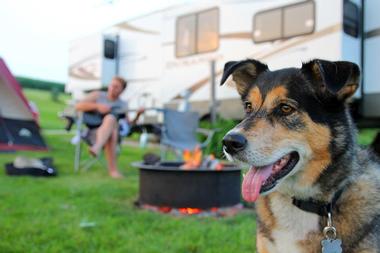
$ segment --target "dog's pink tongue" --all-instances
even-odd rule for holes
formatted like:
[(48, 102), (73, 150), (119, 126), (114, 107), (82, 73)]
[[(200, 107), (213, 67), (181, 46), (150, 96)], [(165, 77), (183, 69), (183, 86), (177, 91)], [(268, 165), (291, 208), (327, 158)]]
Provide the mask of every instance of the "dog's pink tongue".
[(270, 176), (272, 172), (273, 165), (274, 164), (258, 168), (256, 167), (251, 167), (247, 174), (245, 176), (243, 180), (242, 189), (242, 195), (244, 200), (248, 202), (255, 202), (259, 196), (262, 185)]

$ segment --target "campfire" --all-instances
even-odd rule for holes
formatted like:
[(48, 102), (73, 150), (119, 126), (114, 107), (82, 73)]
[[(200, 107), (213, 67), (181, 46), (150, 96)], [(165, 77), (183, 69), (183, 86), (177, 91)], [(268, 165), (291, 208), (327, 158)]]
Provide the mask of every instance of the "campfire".
[(222, 170), (224, 166), (223, 163), (216, 159), (214, 155), (212, 154), (206, 157), (202, 160), (203, 156), (201, 148), (198, 146), (193, 150), (195, 151), (185, 150), (183, 153), (183, 159), (184, 163), (181, 167), (182, 169), (187, 170), (191, 170), (203, 168), (204, 169), (216, 170), (218, 171)]
[(243, 209), (243, 205), (242, 204), (238, 204), (233, 206), (227, 207), (215, 207), (207, 209), (195, 208), (175, 208), (167, 206), (156, 206), (145, 204), (141, 204), (143, 205), (138, 205), (140, 208), (151, 211), (178, 216), (187, 216), (210, 217), (228, 217), (236, 215), (237, 213)]
[(240, 202), (241, 170), (236, 165), (218, 160), (212, 155), (204, 156), (199, 146), (192, 151), (186, 150), (183, 153), (183, 161), (161, 161), (151, 156), (144, 156), (144, 162), (137, 162), (132, 165), (139, 168), (139, 197), (136, 202), (137, 206), (143, 209), (179, 216), (186, 216), (190, 215), (203, 216), (231, 216), (243, 208)]

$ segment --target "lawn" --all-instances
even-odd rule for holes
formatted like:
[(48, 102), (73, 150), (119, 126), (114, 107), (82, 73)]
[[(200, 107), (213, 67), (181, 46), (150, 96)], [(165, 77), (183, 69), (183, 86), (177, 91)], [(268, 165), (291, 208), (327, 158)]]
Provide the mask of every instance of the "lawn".
[[(119, 159), (120, 169), (126, 177), (121, 180), (115, 180), (108, 177), (105, 169), (98, 165), (92, 167), (89, 172), (73, 173), (73, 159), (74, 149), (70, 142), (71, 134), (54, 135), (45, 131), (45, 138), (50, 148), (50, 153), (20, 152), (16, 154), (0, 154), (0, 164), (12, 161), (16, 155), (23, 155), (39, 157), (50, 156), (54, 158), (55, 164), (59, 171), (59, 176), (55, 178), (9, 177), (0, 171), (0, 252), (85, 252), (172, 253), (210, 253), (214, 252), (225, 253), (254, 252), (255, 218), (253, 210), (246, 210), (233, 217), (224, 218), (206, 217), (177, 217), (141, 210), (133, 206), (138, 194), (138, 177), (137, 170), (130, 166), (131, 161), (141, 160), (146, 150), (124, 146)], [(49, 92), (26, 90), (26, 95), (38, 105), (41, 115), (41, 126), (45, 129), (62, 129), (63, 124), (57, 116), (57, 112), (62, 111), (68, 96), (60, 96), (60, 102), (52, 102)], [(374, 135), (375, 130), (364, 130), (359, 141), (364, 144), (368, 144)]]
[[(183, 252), (221, 253), (242, 252), (254, 252), (255, 219), (253, 210), (244, 211), (233, 217), (224, 218), (204, 217), (176, 217), (137, 209), (133, 204), (138, 195), (138, 177), (137, 170), (129, 165), (132, 161), (141, 160), (143, 154), (148, 151), (124, 146), (119, 161), (120, 169), (127, 176), (122, 180), (114, 180), (108, 177), (105, 169), (96, 164), (89, 172), (73, 173), (73, 159), (74, 149), (70, 142), (71, 134), (56, 135), (48, 135), (46, 131), (45, 138), (50, 148), (50, 153), (19, 152), (15, 154), (0, 154), (0, 164), (12, 161), (16, 155), (38, 156), (52, 156), (60, 174), (57, 178), (8, 177), (0, 171), (0, 252), (126, 252), (130, 253)], [(52, 102), (49, 93), (27, 89), (26, 95), (38, 105), (41, 116), (41, 124), (44, 129), (55, 129), (63, 127), (63, 123), (57, 117), (57, 112), (63, 109), (67, 97), (61, 97), (61, 102)], [(86, 228), (79, 225), (87, 223), (96, 226)]]

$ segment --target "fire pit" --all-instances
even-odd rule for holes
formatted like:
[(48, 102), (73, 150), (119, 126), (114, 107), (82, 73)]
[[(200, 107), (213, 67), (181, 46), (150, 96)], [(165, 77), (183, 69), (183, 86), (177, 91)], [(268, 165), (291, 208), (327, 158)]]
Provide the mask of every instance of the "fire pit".
[(138, 205), (142, 206), (155, 207), (162, 210), (174, 208), (181, 209), (185, 208), (190, 209), (213, 210), (220, 208), (238, 206), (240, 201), (241, 169), (232, 164), (224, 164), (223, 170), (212, 170), (201, 168), (190, 170), (179, 169), (183, 162), (161, 162), (155, 165), (149, 165), (141, 163), (134, 163), (133, 166), (138, 167), (140, 176), (139, 193)]

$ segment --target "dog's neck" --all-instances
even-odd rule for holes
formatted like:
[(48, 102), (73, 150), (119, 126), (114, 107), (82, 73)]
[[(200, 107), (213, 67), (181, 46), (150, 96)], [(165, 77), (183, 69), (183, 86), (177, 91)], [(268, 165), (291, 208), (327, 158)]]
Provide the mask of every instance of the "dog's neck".
[(347, 108), (342, 117), (331, 123), (332, 135), (332, 140), (330, 144), (331, 162), (320, 176), (316, 182), (320, 189), (321, 195), (317, 198), (330, 201), (336, 192), (343, 188), (347, 183), (351, 181), (358, 172), (358, 155), (360, 148), (357, 143), (357, 132), (352, 119)]

